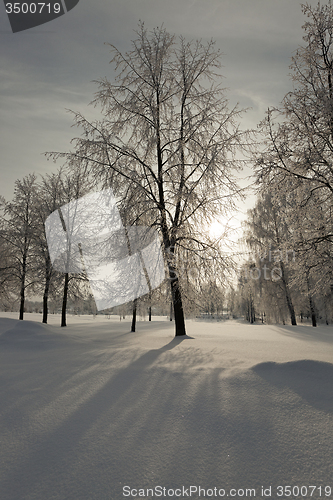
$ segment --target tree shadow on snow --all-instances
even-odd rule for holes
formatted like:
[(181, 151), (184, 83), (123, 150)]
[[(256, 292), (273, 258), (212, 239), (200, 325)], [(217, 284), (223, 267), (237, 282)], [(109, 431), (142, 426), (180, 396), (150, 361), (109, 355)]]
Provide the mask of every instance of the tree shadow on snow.
[[(147, 352), (141, 356), (135, 361), (129, 367), (132, 372), (138, 370), (142, 371), (152, 365), (159, 356), (165, 352), (173, 349), (179, 345), (186, 339), (192, 339), (194, 338), (189, 336), (186, 335), (182, 336), (175, 337), (167, 344), (157, 349), (152, 349)], [(124, 376), (121, 374), (117, 375), (121, 378)], [(126, 374), (128, 369), (126, 368)]]
[(277, 327), (280, 333), (287, 336), (301, 340), (304, 340), (308, 342), (315, 341), (330, 343), (333, 343), (333, 328), (322, 325), (319, 325), (316, 329), (309, 325), (297, 325), (297, 327), (289, 325), (279, 325)]
[[(185, 335), (176, 337), (160, 348), (149, 350), (127, 366), (114, 372), (111, 365), (110, 378), (96, 390), (91, 386), (91, 396), (84, 401), (78, 400), (74, 411), (69, 411), (68, 417), (47, 433), (27, 451), (23, 459), (19, 459), (0, 486), (0, 497), (2, 491), (16, 490), (12, 498), (29, 498), (38, 483), (43, 483), (42, 488), (48, 488), (45, 476), (45, 470), (49, 475), (48, 479), (54, 486), (53, 463), (57, 463), (57, 474), (65, 474), (66, 469), (70, 467), (76, 453), (80, 456), (81, 442), (96, 426), (102, 429), (109, 428), (113, 445), (122, 449), (130, 445), (136, 436), (131, 436), (132, 430), (142, 412), (145, 418), (154, 408), (166, 415), (174, 395), (172, 389), (172, 384), (168, 387), (163, 382), (165, 375), (162, 369), (160, 374), (152, 378), (150, 368), (162, 354), (175, 348), (184, 341), (193, 338)], [(154, 424), (154, 419), (150, 419), (150, 426), (154, 425), (161, 426), (159, 417)], [(108, 466), (120, 459), (112, 456)], [(156, 386), (161, 384), (164, 388), (156, 391)], [(177, 384), (178, 377), (174, 377), (173, 384)], [(128, 452), (128, 456), (133, 452), (134, 446)], [(66, 399), (66, 392), (60, 396)], [(21, 477), (19, 482), (14, 478)], [(142, 408), (142, 400), (146, 401)], [(74, 402), (73, 395), (70, 403)], [(150, 395), (154, 391), (154, 398)], [(42, 460), (43, 466), (39, 466)]]
[(300, 360), (284, 363), (266, 362), (253, 366), (252, 370), (263, 379), (276, 387), (280, 389), (288, 388), (298, 395), (313, 407), (319, 410), (331, 413), (333, 414), (333, 364), (325, 362), (312, 360)]

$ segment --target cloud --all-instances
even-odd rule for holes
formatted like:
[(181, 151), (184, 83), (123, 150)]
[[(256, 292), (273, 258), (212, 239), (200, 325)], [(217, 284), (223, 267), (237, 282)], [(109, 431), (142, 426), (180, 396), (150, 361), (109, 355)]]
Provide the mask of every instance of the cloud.
[(42, 26), (12, 35), (4, 8), (4, 3), (0, 4), (0, 35), (2, 44), (0, 86), (1, 108), (0, 137), (2, 182), (0, 193), (7, 195), (13, 187), (15, 179), (33, 170), (42, 172), (53, 168), (40, 153), (46, 150), (68, 150), (71, 138), (78, 132), (70, 128), (72, 121), (65, 108), (81, 111), (89, 116), (93, 116), (93, 107), (87, 107), (97, 89), (92, 80), (107, 77), (112, 80), (115, 68), (109, 64), (111, 53), (105, 42), (114, 44), (122, 51), (128, 51), (140, 18), (150, 30), (163, 24), (172, 34), (183, 35), (188, 39), (215, 39), (217, 47), (224, 53), (222, 73), (225, 77), (223, 84), (229, 88), (229, 96), (232, 106), (239, 100), (241, 108), (250, 106), (254, 109), (243, 118), (246, 127), (254, 127), (267, 105), (277, 105), (288, 89), (289, 81), (287, 74), (291, 54), (303, 40), (301, 26), (304, 21), (298, 1), (280, 0), (193, 0), (122, 0), (86, 2), (82, 0), (68, 14)]

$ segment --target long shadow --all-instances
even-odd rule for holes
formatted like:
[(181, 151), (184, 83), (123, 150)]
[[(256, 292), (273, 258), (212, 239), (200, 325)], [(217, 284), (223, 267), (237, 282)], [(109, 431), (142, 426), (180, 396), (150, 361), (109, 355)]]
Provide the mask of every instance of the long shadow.
[[(29, 436), (29, 429), (25, 430), (26, 419), (17, 423), (25, 432), (23, 453), (19, 450), (15, 462), (8, 465), (0, 496), (1, 500), (25, 499), (30, 500), (65, 500), (77, 498), (84, 500), (120, 499), (123, 484), (129, 484), (135, 487), (158, 484), (173, 487), (201, 482), (208, 486), (218, 484), (244, 488), (265, 484), (280, 484), (281, 478), (286, 481), (297, 480), (303, 485), (310, 472), (306, 468), (309, 462), (312, 473), (324, 479), (331, 477), (330, 450), (333, 443), (329, 433), (330, 415), (307, 412), (306, 404), (298, 405), (294, 395), (292, 409), (274, 419), (279, 410), (280, 399), (275, 400), (278, 392), (271, 387), (283, 388), (288, 387), (315, 406), (315, 390), (326, 379), (332, 381), (332, 364), (305, 360), (277, 365), (273, 363), (263, 363), (254, 367), (252, 373), (245, 372), (235, 377), (221, 378), (223, 367), (210, 366), (205, 372), (182, 369), (197, 365), (196, 350), (189, 341), (159, 365), (154, 365), (161, 355), (180, 346), (187, 337), (177, 337), (160, 348), (146, 352), (125, 367), (113, 371), (107, 379), (108, 369), (112, 370), (113, 354), (106, 353), (106, 364), (92, 372), (93, 379), (85, 395), (84, 385), (72, 413), (69, 399), (58, 383), (52, 390), (60, 399), (60, 411), (65, 413), (59, 426), (42, 434)], [(295, 406), (299, 416), (304, 409), (306, 414), (301, 422), (300, 433), (306, 432), (314, 441), (297, 443), (294, 427), (300, 421), (294, 419)], [(315, 445), (321, 426), (326, 426), (323, 435), (326, 442)], [(105, 377), (105, 382), (96, 387), (96, 380), (100, 375)], [(319, 397), (324, 398), (329, 392), (329, 384)], [(52, 424), (52, 418), (47, 415), (45, 425)], [(88, 396), (84, 402), (79, 400), (81, 395)], [(11, 426), (15, 433), (17, 429), (14, 421)], [(41, 406), (45, 406), (44, 395), (40, 402)], [(310, 413), (310, 428), (306, 428)], [(306, 389), (309, 382), (313, 392)]]
[[(323, 342), (328, 343), (333, 343), (333, 328), (326, 327), (321, 325), (316, 328), (310, 326), (300, 325), (295, 326), (287, 325), (273, 325), (276, 326), (281, 334), (284, 335), (299, 339), (299, 340)], [(322, 328), (326, 328), (324, 332)]]
[[(81, 404), (77, 405), (75, 410), (54, 430), (49, 433), (19, 460), (13, 466), (0, 487), (0, 491), (11, 491), (15, 483), (15, 489), (20, 498), (30, 498), (36, 485), (44, 480), (45, 470), (52, 471), (55, 460), (63, 469), (70, 464), (73, 451), (79, 447), (82, 440), (99, 422), (104, 420), (112, 409), (114, 409), (120, 400), (120, 409), (124, 403), (122, 397), (126, 400), (125, 408), (135, 408), (139, 405), (142, 394), (142, 388), (145, 388), (150, 376), (148, 370), (162, 354), (175, 348), (184, 341), (193, 338), (188, 336), (174, 337), (169, 343), (160, 348), (151, 350), (142, 355), (132, 363), (121, 369), (100, 388), (95, 392), (92, 384), (92, 395)], [(125, 417), (121, 413), (116, 422), (117, 426)], [(44, 462), (41, 468), (41, 458)], [(20, 482), (16, 483), (19, 476)], [(7, 498), (0, 494), (1, 498)]]
[[(126, 367), (124, 371), (126, 372), (134, 370), (139, 370), (141, 371), (146, 369), (154, 363), (160, 355), (167, 351), (169, 351), (173, 349), (179, 345), (185, 340), (189, 339), (193, 339), (192, 337), (186, 335), (182, 336), (175, 337), (167, 344), (157, 349), (150, 350), (135, 361), (128, 367)], [(113, 380), (119, 379), (123, 378), (123, 374), (119, 373)]]
[(251, 369), (262, 378), (276, 387), (281, 389), (286, 388), (290, 389), (297, 394), (309, 404), (316, 409), (333, 414), (333, 364), (314, 360), (301, 360), (283, 363), (268, 362), (260, 363)]

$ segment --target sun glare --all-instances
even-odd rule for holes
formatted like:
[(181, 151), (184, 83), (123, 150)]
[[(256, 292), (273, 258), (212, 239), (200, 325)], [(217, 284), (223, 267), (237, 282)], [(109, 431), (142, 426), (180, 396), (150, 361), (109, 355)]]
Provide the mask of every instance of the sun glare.
[(226, 224), (225, 224), (221, 221), (222, 222), (216, 221), (214, 221), (210, 226), (209, 231), (209, 235), (214, 238), (218, 238), (222, 236), (225, 233), (226, 229)]
[(239, 241), (242, 232), (241, 227), (241, 220), (233, 216), (231, 217), (224, 217), (219, 219), (212, 222), (209, 228), (209, 236), (214, 240), (220, 240), (220, 244), (221, 244), (226, 253), (230, 254), (230, 252), (238, 251)]

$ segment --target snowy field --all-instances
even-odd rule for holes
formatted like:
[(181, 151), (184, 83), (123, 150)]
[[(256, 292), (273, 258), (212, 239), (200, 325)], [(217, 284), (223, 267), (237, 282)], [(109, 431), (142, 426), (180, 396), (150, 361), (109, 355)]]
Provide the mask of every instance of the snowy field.
[[(255, 492), (258, 498), (329, 498), (329, 486), (333, 487), (333, 327), (250, 325), (240, 321), (211, 322), (187, 321), (187, 338), (174, 339), (174, 325), (164, 318), (150, 323), (140, 321), (137, 333), (130, 333), (130, 321), (117, 318), (68, 317), (68, 328), (60, 328), (58, 316), (50, 316), (50, 325), (41, 325), (39, 315), (26, 315), (27, 321), (19, 322), (16, 315), (0, 313), (0, 500), (116, 500), (126, 498), (190, 498), (253, 497)], [(295, 486), (292, 497), (278, 486)], [(264, 495), (261, 488), (273, 488)]]

